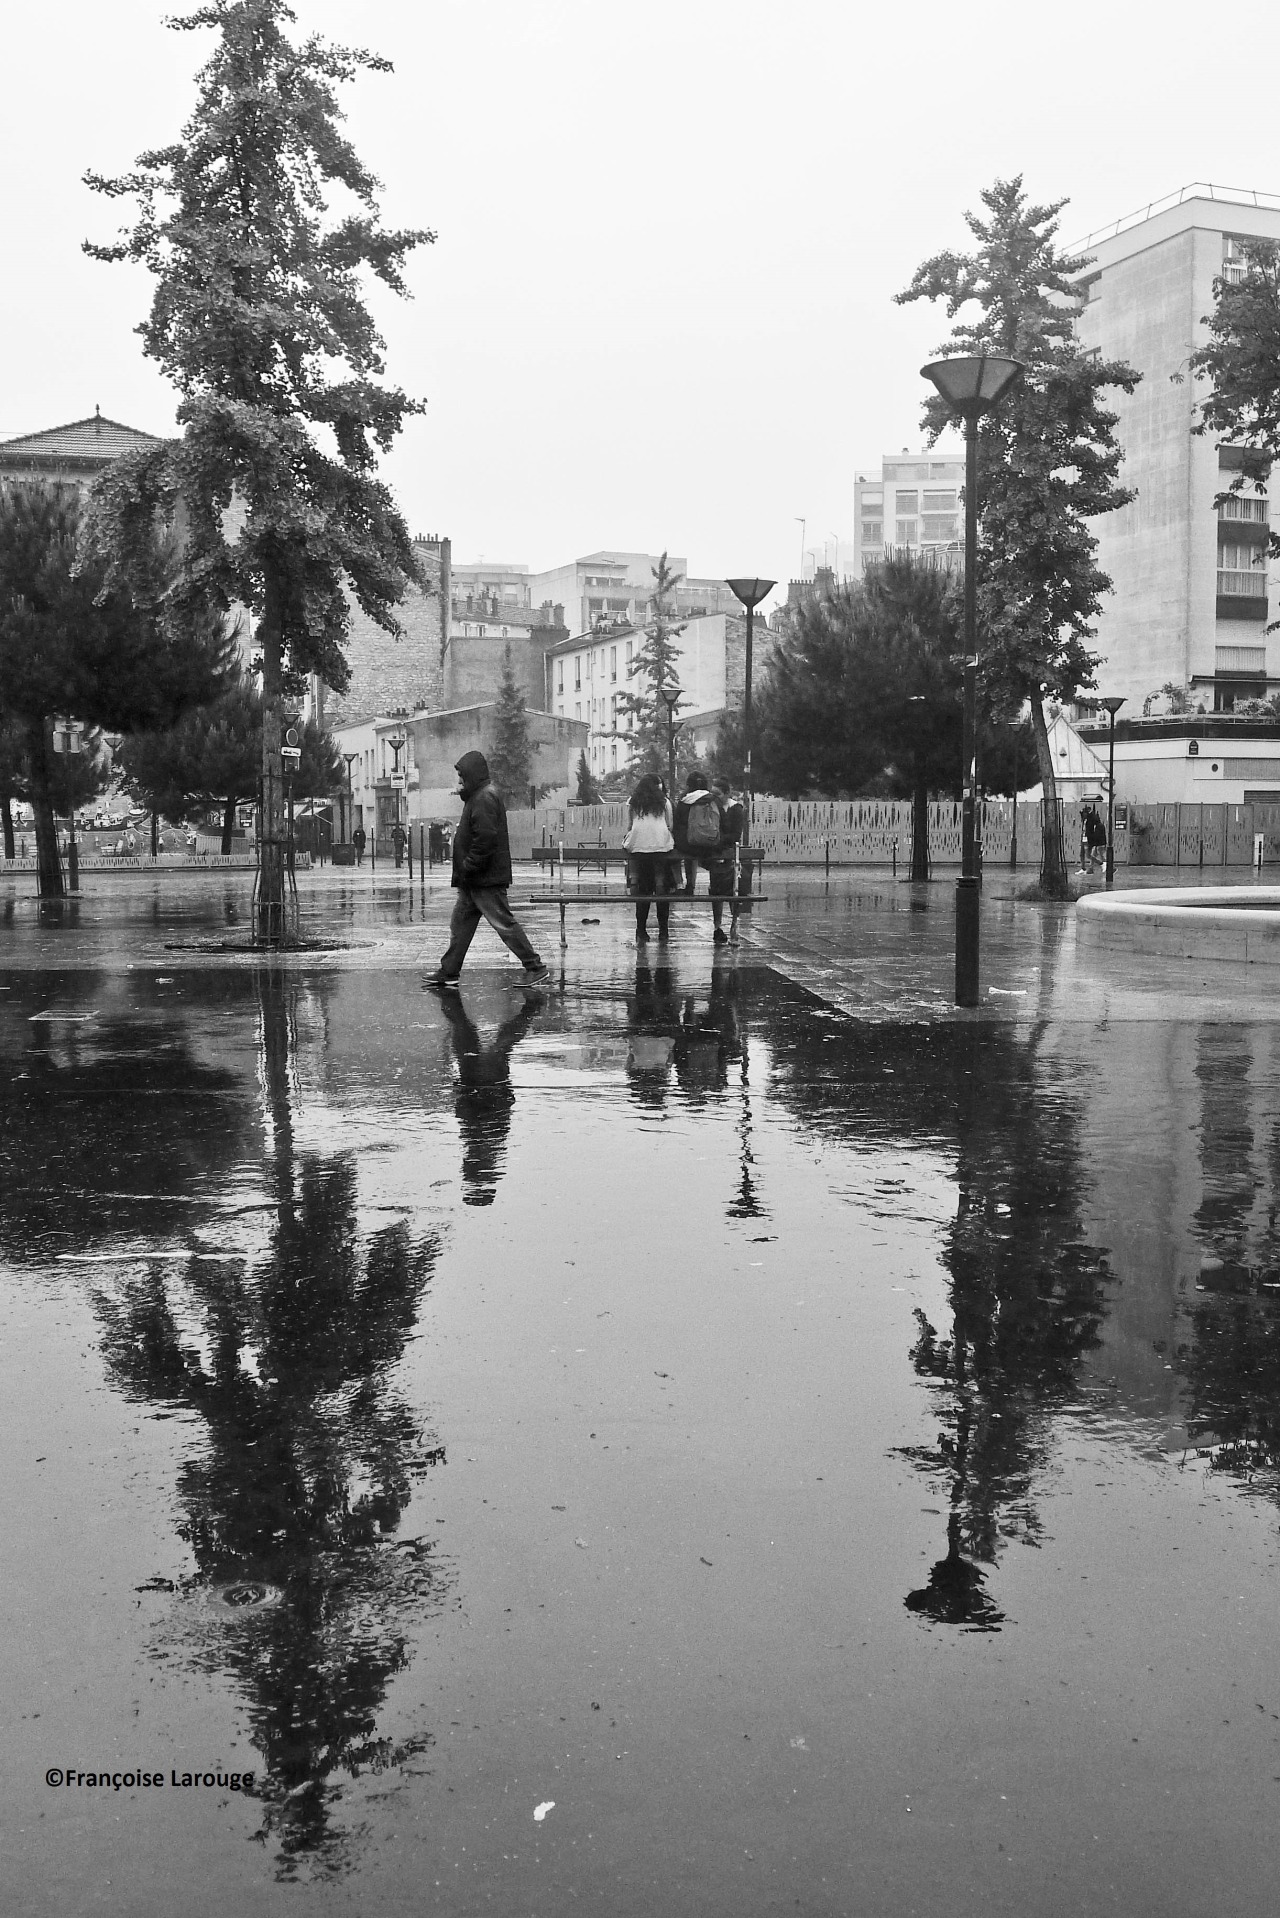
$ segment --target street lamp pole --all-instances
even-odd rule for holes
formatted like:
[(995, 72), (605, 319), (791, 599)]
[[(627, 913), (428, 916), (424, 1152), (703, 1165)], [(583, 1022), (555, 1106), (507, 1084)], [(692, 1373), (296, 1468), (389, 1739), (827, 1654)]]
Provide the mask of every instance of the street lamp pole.
[(354, 761), (359, 757), (359, 753), (344, 753), (343, 757), (346, 763), (347, 777), (347, 795), (346, 842), (350, 844), (354, 823), (353, 816), (352, 783), (351, 767)]
[(1103, 697), (1098, 703), (1106, 708), (1109, 714), (1108, 810), (1106, 859), (1105, 864), (1105, 882), (1109, 885), (1114, 881), (1114, 765), (1115, 719), (1118, 708), (1126, 702), (1124, 696), (1113, 696)]
[(749, 846), (751, 837), (753, 790), (751, 757), (752, 753), (752, 693), (754, 609), (772, 589), (776, 581), (757, 578), (734, 578), (726, 582), (746, 611), (745, 670), (743, 716), (744, 754), (745, 820), (741, 844)]
[(963, 419), (966, 445), (964, 617), (965, 666), (964, 673), (962, 837), (962, 869), (956, 896), (955, 1004), (975, 1007), (979, 1001), (979, 903), (976, 848), (976, 707), (977, 433), (980, 416), (994, 406), (1023, 371), (1021, 363), (1006, 357), (984, 354), (944, 359), (921, 368), (922, 376), (930, 379), (947, 405)]
[(679, 688), (669, 692), (665, 686), (659, 687), (659, 695), (667, 709), (669, 731), (668, 746), (669, 768), (669, 793), (674, 807), (676, 780), (675, 727), (674, 713), (681, 696)]

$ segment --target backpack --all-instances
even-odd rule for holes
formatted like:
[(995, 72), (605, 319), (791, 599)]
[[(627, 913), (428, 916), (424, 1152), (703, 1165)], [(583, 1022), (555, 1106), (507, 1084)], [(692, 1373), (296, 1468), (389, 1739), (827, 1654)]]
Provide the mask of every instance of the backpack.
[(705, 794), (689, 807), (686, 828), (686, 842), (692, 851), (705, 851), (718, 849), (722, 836), (722, 828), (720, 803), (714, 795)]

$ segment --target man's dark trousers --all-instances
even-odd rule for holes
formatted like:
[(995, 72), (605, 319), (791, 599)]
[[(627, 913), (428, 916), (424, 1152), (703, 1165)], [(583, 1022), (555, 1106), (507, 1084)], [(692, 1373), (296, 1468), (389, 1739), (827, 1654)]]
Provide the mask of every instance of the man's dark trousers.
[(460, 973), (475, 931), (483, 917), (527, 969), (539, 966), (540, 959), (509, 906), (506, 888), (474, 888), (461, 886), (456, 889), (456, 897), (451, 917), (449, 946), (440, 963), (440, 975), (445, 978), (456, 978)]

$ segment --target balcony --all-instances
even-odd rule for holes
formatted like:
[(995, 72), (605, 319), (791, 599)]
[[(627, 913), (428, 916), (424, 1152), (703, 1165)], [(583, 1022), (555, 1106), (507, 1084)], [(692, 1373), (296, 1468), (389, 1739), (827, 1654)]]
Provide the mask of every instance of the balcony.
[(1216, 616), (1220, 619), (1237, 620), (1265, 620), (1268, 613), (1267, 576), (1265, 567), (1251, 567), (1247, 569), (1219, 568), (1217, 574)]

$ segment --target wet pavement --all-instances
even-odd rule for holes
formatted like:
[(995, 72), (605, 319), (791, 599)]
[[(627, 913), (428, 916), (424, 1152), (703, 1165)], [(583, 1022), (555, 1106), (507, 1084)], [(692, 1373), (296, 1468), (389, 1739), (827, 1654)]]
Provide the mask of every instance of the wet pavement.
[(911, 889), (882, 874), (777, 873), (737, 952), (712, 952), (706, 907), (676, 907), (670, 946), (628, 944), (624, 909), (571, 909), (563, 959), (554, 907), (529, 914), (554, 976), (532, 992), (483, 930), (456, 1002), (423, 988), (442, 946), (448, 892), (380, 871), (300, 880), (304, 929), (319, 948), (268, 966), (241, 952), (250, 876), (111, 875), (44, 923), (24, 889), (0, 880), (0, 1398), (5, 1910), (25, 1913), (346, 1912), (721, 1914), (1237, 1913), (1267, 1904), (1280, 1783), (1280, 1685), (1274, 1665), (1280, 1442), (1280, 989), (1238, 970), (1076, 950), (1070, 909), (1022, 903), (1008, 874), (987, 880), (982, 1008), (950, 1007), (951, 881)]

